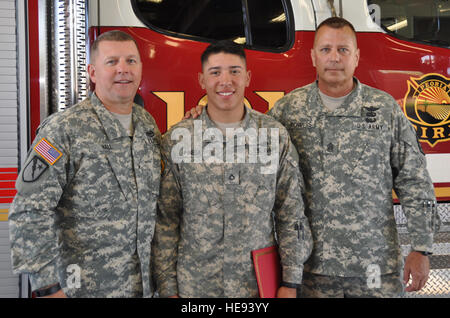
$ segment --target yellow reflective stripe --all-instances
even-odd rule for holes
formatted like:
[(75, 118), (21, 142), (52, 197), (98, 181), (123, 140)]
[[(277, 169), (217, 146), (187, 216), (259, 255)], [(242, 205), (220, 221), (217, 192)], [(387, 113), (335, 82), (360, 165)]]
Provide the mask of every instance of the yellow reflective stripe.
[[(435, 195), (438, 200), (441, 198), (449, 198), (450, 196), (450, 187), (436, 187), (436, 185), (434, 189), (435, 191)], [(398, 199), (398, 198), (394, 191), (392, 191), (393, 197), (394, 200)]]
[(8, 221), (8, 209), (0, 209), (0, 222), (4, 222)]
[(435, 187), (435, 193), (437, 198), (446, 197), (450, 197), (450, 187)]

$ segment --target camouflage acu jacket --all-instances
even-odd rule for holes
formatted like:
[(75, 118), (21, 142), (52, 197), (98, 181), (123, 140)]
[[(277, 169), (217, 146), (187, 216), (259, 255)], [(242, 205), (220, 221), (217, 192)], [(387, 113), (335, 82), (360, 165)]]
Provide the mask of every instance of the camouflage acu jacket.
[(161, 168), (159, 145), (160, 133), (151, 115), (138, 105), (134, 105), (132, 119), (135, 131), (132, 141), (119, 122), (105, 108), (95, 95), (62, 112), (52, 115), (41, 126), (16, 183), (17, 191), (9, 216), (12, 260), (13, 269), (17, 273), (30, 273), (33, 290), (59, 282), (67, 296), (76, 297), (135, 297), (151, 295), (149, 266), (151, 241), (153, 236)]
[(430, 202), (435, 202), (433, 185), (427, 171), (425, 157), (417, 140), (415, 131), (402, 112), (395, 100), (388, 94), (360, 83), (356, 79), (357, 86), (340, 107), (331, 113), (323, 106), (316, 83), (296, 89), (277, 102), (269, 114), (286, 126), (299, 153), (301, 169), (304, 175), (306, 188), (305, 213), (309, 220), (314, 242), (312, 255), (305, 265), (305, 271), (332, 276), (364, 277), (369, 265), (378, 265), (382, 274), (395, 272), (401, 269), (402, 262), (393, 208), (392, 189), (397, 194), (407, 217), (412, 246), (415, 250), (432, 251), (433, 228), (439, 220)]
[[(245, 161), (206, 162), (199, 158), (215, 146), (218, 153), (223, 149), (223, 157), (231, 141), (219, 135), (215, 140), (205, 137), (215, 126), (205, 111), (197, 120), (186, 120), (179, 123), (163, 136), (162, 151), (165, 169), (162, 178), (157, 222), (152, 250), (157, 289), (162, 297), (178, 294), (182, 297), (258, 297), (258, 289), (250, 251), (276, 244), (274, 229), (277, 234), (279, 252), (281, 259), (283, 280), (288, 283), (301, 283), (304, 262), (310, 254), (312, 242), (309, 226), (304, 215), (302, 198), (303, 180), (298, 167), (298, 155), (290, 140), (285, 128), (268, 116), (247, 109), (242, 132), (256, 131), (260, 128), (279, 130), (279, 158), (272, 173), (266, 173), (264, 161), (250, 162), (249, 155), (251, 150), (275, 152), (270, 131), (267, 136), (269, 143), (245, 137)], [(175, 162), (178, 139), (177, 133), (201, 148), (185, 152), (186, 162)], [(200, 142), (194, 138), (203, 138)]]

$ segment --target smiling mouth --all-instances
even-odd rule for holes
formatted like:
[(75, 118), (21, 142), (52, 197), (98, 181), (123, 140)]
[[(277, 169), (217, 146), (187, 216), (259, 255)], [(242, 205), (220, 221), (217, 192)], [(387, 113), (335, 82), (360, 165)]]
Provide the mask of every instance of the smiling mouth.
[(116, 84), (129, 84), (133, 82), (129, 80), (121, 80), (119, 81), (115, 81)]
[(221, 96), (228, 97), (226, 96), (230, 96), (234, 94), (234, 92), (218, 92), (217, 94)]

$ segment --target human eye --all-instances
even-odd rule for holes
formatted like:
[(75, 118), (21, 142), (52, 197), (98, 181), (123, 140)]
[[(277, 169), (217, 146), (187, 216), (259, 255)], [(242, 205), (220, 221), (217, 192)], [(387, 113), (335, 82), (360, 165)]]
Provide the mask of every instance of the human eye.
[(116, 59), (107, 59), (105, 62), (106, 65), (111, 66), (115, 65), (116, 63)]
[(137, 64), (138, 62), (136, 58), (130, 58), (127, 60), (129, 64)]
[(320, 50), (320, 52), (325, 53), (327, 53), (331, 50), (330, 49), (329, 47), (322, 47)]

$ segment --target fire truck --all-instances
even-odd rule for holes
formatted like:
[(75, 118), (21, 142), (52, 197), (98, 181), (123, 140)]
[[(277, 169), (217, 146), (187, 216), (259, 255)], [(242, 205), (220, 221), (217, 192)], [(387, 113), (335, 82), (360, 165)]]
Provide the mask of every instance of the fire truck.
[[(201, 69), (200, 55), (210, 42), (223, 39), (230, 39), (245, 46), (248, 67), (252, 72), (252, 81), (245, 94), (245, 105), (261, 112), (269, 110), (279, 98), (294, 89), (314, 81), (316, 76), (310, 57), (315, 30), (319, 23), (330, 16), (339, 16), (347, 19), (355, 26), (361, 58), (355, 76), (363, 83), (383, 90), (392, 95), (414, 127), (426, 156), (428, 168), (434, 184), (442, 223), (441, 230), (436, 236), (429, 283), (423, 291), (408, 295), (412, 297), (450, 295), (449, 279), (450, 275), (450, 55), (450, 0), (27, 0), (1, 0), (0, 6), (0, 121), (0, 297), (28, 297), (30, 293), (26, 275), (16, 276), (11, 273), (8, 230), (8, 210), (15, 194), (14, 184), (39, 124), (50, 114), (63, 110), (87, 97), (89, 89), (86, 67), (89, 60), (89, 45), (101, 33), (115, 29), (129, 33), (136, 39), (143, 62), (143, 78), (135, 101), (151, 113), (163, 133), (182, 118), (185, 112), (196, 105), (208, 102), (198, 83), (197, 76)], [(404, 250), (408, 250), (406, 222), (400, 205), (396, 205), (396, 218)]]

